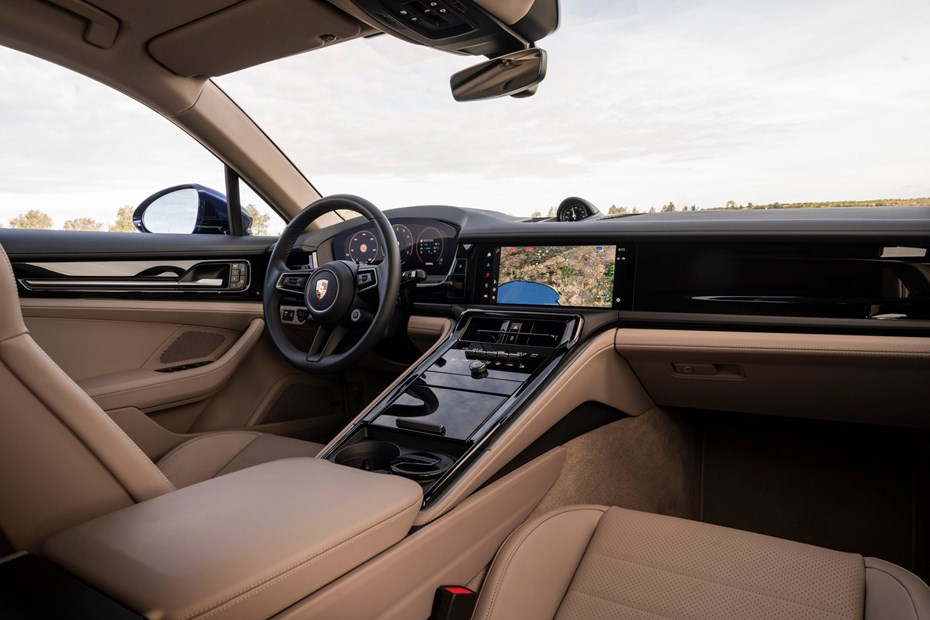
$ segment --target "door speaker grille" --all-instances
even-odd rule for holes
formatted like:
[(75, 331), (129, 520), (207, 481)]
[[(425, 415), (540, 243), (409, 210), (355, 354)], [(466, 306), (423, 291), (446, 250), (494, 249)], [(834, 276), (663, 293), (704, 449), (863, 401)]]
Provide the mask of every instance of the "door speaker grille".
[(217, 333), (197, 331), (188, 331), (183, 333), (165, 349), (160, 357), (160, 363), (168, 364), (203, 358), (217, 350), (226, 340), (225, 336)]

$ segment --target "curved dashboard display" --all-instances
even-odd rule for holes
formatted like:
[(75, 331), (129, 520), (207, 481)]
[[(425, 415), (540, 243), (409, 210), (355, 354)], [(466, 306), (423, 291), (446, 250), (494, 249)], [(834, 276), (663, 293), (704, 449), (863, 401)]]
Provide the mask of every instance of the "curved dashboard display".
[[(429, 275), (447, 275), (453, 266), (457, 244), (457, 230), (446, 223), (430, 219), (408, 218), (391, 218), (392, 227), (399, 246), (403, 269), (422, 269)], [(336, 258), (354, 261), (359, 264), (377, 264), (384, 258), (384, 250), (380, 245), (369, 222), (342, 232), (333, 239), (333, 250)]]

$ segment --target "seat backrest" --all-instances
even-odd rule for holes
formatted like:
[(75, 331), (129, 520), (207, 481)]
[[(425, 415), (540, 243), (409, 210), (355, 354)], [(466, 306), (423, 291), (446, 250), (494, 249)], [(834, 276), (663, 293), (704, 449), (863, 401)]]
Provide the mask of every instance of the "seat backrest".
[(173, 486), (148, 458), (100, 407), (65, 374), (32, 339), (23, 321), (15, 278), (7, 255), (0, 245), (0, 527), (15, 549), (35, 551), (50, 534), (78, 523), (173, 490)]

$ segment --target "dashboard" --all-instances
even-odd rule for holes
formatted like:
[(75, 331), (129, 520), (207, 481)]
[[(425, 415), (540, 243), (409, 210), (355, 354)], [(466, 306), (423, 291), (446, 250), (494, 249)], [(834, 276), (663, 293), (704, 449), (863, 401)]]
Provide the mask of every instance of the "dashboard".
[[(609, 215), (576, 221), (534, 220), (474, 209), (437, 205), (393, 209), (385, 212), (394, 229), (405, 271), (422, 270), (427, 274), (408, 295), (418, 314), (449, 316), (472, 308), (486, 310), (567, 312), (626, 325), (705, 325), (867, 333), (930, 333), (930, 207), (902, 207), (696, 212), (614, 217)], [(232, 244), (221, 236), (144, 235), (128, 239), (103, 233), (70, 234), (56, 231), (0, 231), (0, 240), (15, 262), (18, 276), (25, 280), (55, 279), (53, 291), (23, 285), (22, 297), (76, 296), (92, 298), (202, 299), (206, 294), (227, 302), (261, 299), (268, 239), (256, 237)], [(339, 259), (370, 263), (382, 260), (384, 253), (368, 220), (352, 219), (301, 234), (287, 263), (296, 270)], [(193, 286), (171, 272), (152, 273), (137, 264), (154, 256), (156, 268), (167, 264), (192, 271)], [(127, 272), (103, 282), (96, 262), (114, 263), (116, 256), (126, 263)], [(77, 259), (93, 265), (95, 271), (62, 276), (55, 264)], [(233, 266), (245, 263), (245, 277), (234, 281)], [(184, 256), (186, 264), (165, 263), (165, 256)], [(33, 266), (39, 256), (47, 262)]]
[[(428, 277), (418, 284), (413, 299), (420, 312), (447, 313), (450, 308), (566, 309), (571, 312), (612, 313), (613, 319), (644, 324), (672, 322), (759, 325), (792, 325), (822, 330), (826, 324), (838, 329), (899, 331), (930, 328), (930, 208), (834, 209), (804, 209), (773, 211), (676, 213), (623, 217), (598, 216), (578, 221), (528, 220), (485, 211), (445, 206), (423, 206), (386, 210), (399, 243), (404, 270), (423, 269)], [(367, 264), (383, 260), (383, 252), (368, 221), (350, 220), (329, 229), (308, 233), (302, 241), (305, 252), (319, 252), (318, 260), (345, 259)]]

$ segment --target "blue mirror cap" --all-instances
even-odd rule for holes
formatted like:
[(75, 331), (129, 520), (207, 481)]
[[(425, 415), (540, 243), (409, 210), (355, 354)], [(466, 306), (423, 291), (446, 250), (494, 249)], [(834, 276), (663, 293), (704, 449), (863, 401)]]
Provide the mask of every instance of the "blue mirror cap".
[[(229, 209), (225, 194), (211, 188), (198, 184), (181, 184), (158, 191), (141, 202), (133, 213), (133, 224), (141, 232), (148, 233), (153, 231), (148, 230), (143, 222), (145, 212), (153, 202), (164, 196), (181, 190), (194, 189), (198, 196), (198, 212), (195, 225), (192, 234), (229, 234)], [(243, 231), (245, 235), (251, 234), (252, 218), (244, 209), (241, 214)]]

